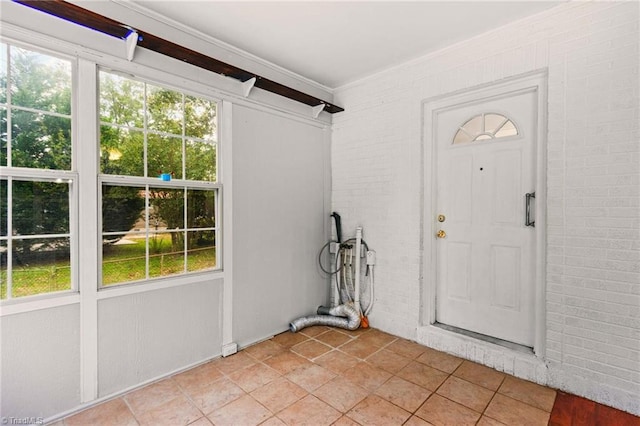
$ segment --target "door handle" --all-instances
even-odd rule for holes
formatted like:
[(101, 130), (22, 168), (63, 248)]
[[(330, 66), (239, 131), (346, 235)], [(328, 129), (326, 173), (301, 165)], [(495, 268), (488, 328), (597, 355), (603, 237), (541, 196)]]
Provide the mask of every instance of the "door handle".
[(535, 220), (531, 221), (531, 199), (535, 199), (535, 192), (531, 192), (533, 193), (526, 193), (525, 196), (525, 226), (528, 226), (535, 227)]
[(438, 237), (436, 238), (441, 238), (441, 239), (446, 237), (446, 232), (443, 230), (439, 230), (436, 235)]

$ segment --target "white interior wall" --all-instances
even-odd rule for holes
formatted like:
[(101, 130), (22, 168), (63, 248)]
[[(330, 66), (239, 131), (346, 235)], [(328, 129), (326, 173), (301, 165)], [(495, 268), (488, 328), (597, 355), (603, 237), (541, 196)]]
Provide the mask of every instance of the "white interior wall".
[(323, 126), (240, 106), (233, 106), (233, 229), (234, 235), (233, 322), (233, 335), (239, 345), (244, 346), (286, 330), (290, 321), (300, 316), (314, 314), (317, 307), (328, 302), (329, 284), (317, 267), (317, 253), (328, 238), (329, 200), (329, 128)]
[[(220, 147), (222, 182), (222, 271), (164, 280), (158, 283), (109, 288), (95, 293), (97, 274), (82, 274), (81, 293), (6, 305), (0, 308), (1, 360), (0, 405), (3, 417), (41, 417), (52, 419), (140, 385), (220, 355), (224, 344), (236, 340), (243, 345), (283, 331), (294, 317), (311, 312), (327, 299), (328, 285), (315, 268), (316, 251), (327, 236), (330, 177), (328, 114), (324, 113), (312, 120), (310, 107), (255, 88), (248, 97), (243, 97), (241, 83), (148, 51), (138, 50), (133, 63), (124, 59), (124, 42), (13, 3), (2, 2), (0, 33), (7, 38), (81, 58), (83, 71), (91, 70), (94, 63), (222, 100)], [(184, 41), (186, 45), (195, 38), (156, 22), (152, 24), (153, 32), (168, 39)], [(323, 96), (320, 88), (295, 80), (297, 89)], [(236, 297), (231, 266), (241, 269)], [(236, 142), (231, 130), (237, 133), (237, 159), (229, 154)], [(237, 205), (230, 209), (232, 193), (237, 188)], [(83, 112), (91, 110), (82, 98), (78, 105)], [(89, 93), (90, 82), (84, 81), (79, 85)], [(81, 126), (79, 132), (91, 132), (91, 126)], [(95, 224), (85, 223), (84, 230), (97, 228)], [(241, 228), (231, 228), (233, 217)], [(232, 327), (228, 322), (235, 318), (239, 321)], [(86, 141), (93, 135), (84, 133)], [(228, 52), (225, 59), (234, 59)]]
[(12, 417), (19, 419), (28, 417), (43, 418), (65, 411), (80, 404), (80, 316), (78, 303), (69, 305), (0, 317), (0, 373), (0, 418), (5, 419)]
[[(530, 378), (639, 415), (640, 411), (640, 228), (639, 58), (638, 2), (610, 3), (568, 3), (336, 90), (335, 101), (346, 109), (334, 118), (332, 145), (332, 209), (342, 214), (344, 229), (364, 225), (367, 242), (377, 250), (376, 283), (377, 300), (371, 316), (371, 325), (407, 338), (422, 340), (424, 286), (422, 267), (423, 166), (422, 161), (422, 102), (426, 99), (541, 69), (548, 70), (547, 202), (546, 352), (540, 361), (521, 370)], [(460, 353), (465, 345), (447, 336), (437, 339), (441, 348)], [(491, 355), (477, 345), (476, 361), (492, 364)], [(491, 365), (518, 373), (519, 357), (510, 357), (511, 366)]]
[(221, 354), (222, 341), (222, 279), (205, 281), (187, 285), (100, 300), (98, 304), (98, 397), (104, 397)]
[[(341, 213), (345, 231), (363, 224), (367, 241), (377, 252), (377, 301), (371, 316), (372, 326), (415, 340), (420, 322), (421, 271), (421, 101), (429, 97), (545, 67), (549, 67), (549, 206), (547, 302), (549, 384), (638, 414), (638, 361), (639, 345), (638, 218), (638, 3), (578, 3), (560, 7), (338, 90), (336, 102), (347, 109), (335, 118), (333, 142), (333, 209)], [(1, 394), (3, 415), (51, 416), (77, 407), (80, 401), (81, 362), (77, 303), (60, 307), (2, 316), (2, 378)], [(2, 20), (52, 34), (42, 36), (42, 43), (51, 43), (51, 35), (80, 41), (94, 49), (104, 37), (82, 33), (71, 38), (68, 25), (13, 3), (2, 2)], [(116, 311), (129, 314), (145, 328), (169, 301), (161, 289), (157, 295), (118, 297), (111, 302), (101, 301), (100, 322), (114, 320)], [(237, 298), (250, 303), (234, 305), (236, 319), (243, 308), (261, 307), (251, 286), (263, 281), (261, 289), (282, 289), (281, 274), (260, 275), (257, 268), (240, 277), (246, 284), (238, 289)], [(216, 78), (172, 61), (161, 61), (144, 53), (135, 59), (148, 65), (161, 64), (200, 83), (220, 87), (233, 96), (241, 91), (229, 79)], [(295, 216), (295, 227), (283, 220), (275, 229), (312, 230), (301, 237), (312, 246), (316, 239), (323, 240), (326, 204), (318, 218)], [(250, 259), (270, 244), (257, 227), (233, 237), (234, 245), (249, 247), (251, 238), (259, 237), (263, 246), (248, 251), (234, 250), (235, 264), (252, 269)], [(274, 329), (252, 332), (253, 317), (233, 328), (241, 344), (282, 330), (289, 318), (273, 317)], [(312, 274), (294, 291), (305, 303), (289, 307), (294, 311), (326, 297), (318, 290), (319, 278)], [(119, 339), (106, 331), (101, 344), (109, 361), (103, 368), (118, 377), (118, 357), (104, 346)], [(140, 375), (140, 380), (192, 359), (179, 349), (173, 361)], [(254, 99), (271, 101), (281, 109), (292, 108), (295, 116), (306, 111), (256, 90)], [(148, 357), (163, 339), (175, 340), (175, 329), (139, 348)], [(129, 383), (120, 376), (101, 389), (105, 394)], [(281, 244), (280, 263), (297, 263), (297, 258)], [(44, 351), (40, 355), (21, 344), (27, 337)], [(291, 189), (288, 173), (275, 177), (286, 190)], [(266, 187), (241, 181), (237, 191)], [(289, 143), (301, 136), (294, 126), (292, 133), (281, 136)], [(250, 209), (251, 192), (235, 195)], [(249, 213), (236, 210), (239, 223), (249, 223)], [(306, 200), (305, 190), (296, 187), (296, 200)], [(136, 357), (130, 349), (123, 354), (122, 363)], [(116, 45), (102, 49), (112, 55), (118, 52)], [(139, 337), (132, 331), (125, 340), (135, 342)], [(286, 290), (297, 280), (287, 276)], [(310, 138), (326, 139), (307, 129)], [(33, 374), (18, 374), (28, 365)], [(324, 193), (331, 179), (324, 175)], [(239, 150), (249, 155), (250, 144)], [(255, 134), (247, 139), (260, 144)], [(253, 115), (238, 111), (239, 118)], [(205, 323), (214, 321), (209, 311)], [(312, 195), (316, 204), (318, 186)]]

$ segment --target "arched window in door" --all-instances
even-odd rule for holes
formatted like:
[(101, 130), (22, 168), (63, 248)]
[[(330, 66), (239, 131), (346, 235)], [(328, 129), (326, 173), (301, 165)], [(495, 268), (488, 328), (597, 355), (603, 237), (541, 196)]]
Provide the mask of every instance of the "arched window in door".
[(502, 114), (494, 113), (483, 113), (473, 117), (460, 126), (453, 139), (453, 144), (465, 143), (486, 140), (490, 140), (505, 137), (519, 135), (519, 130), (511, 120)]

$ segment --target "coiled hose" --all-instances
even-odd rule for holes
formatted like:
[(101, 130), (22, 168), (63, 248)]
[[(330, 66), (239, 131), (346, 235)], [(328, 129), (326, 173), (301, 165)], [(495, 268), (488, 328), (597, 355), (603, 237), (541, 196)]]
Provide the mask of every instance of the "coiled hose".
[(320, 306), (317, 311), (317, 315), (313, 315), (299, 318), (291, 322), (289, 326), (290, 331), (294, 333), (306, 327), (317, 325), (321, 325), (344, 328), (350, 330), (356, 330), (360, 325), (361, 320), (359, 313), (352, 303), (346, 303), (332, 308)]

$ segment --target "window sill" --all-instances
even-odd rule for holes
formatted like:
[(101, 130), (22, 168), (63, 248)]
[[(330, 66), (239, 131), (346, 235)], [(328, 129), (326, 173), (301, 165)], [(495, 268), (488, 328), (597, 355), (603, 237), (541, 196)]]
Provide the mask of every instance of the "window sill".
[(64, 291), (66, 292), (61, 292), (14, 299), (2, 301), (0, 308), (0, 317), (56, 307), (79, 303), (80, 301), (80, 295), (76, 292)]
[[(147, 281), (129, 284), (118, 285), (102, 288), (97, 292), (97, 299), (100, 300), (170, 288), (216, 280), (224, 279), (224, 273), (221, 269), (216, 271), (205, 272), (179, 276), (162, 278), (152, 281)], [(0, 317), (24, 313), (38, 310), (47, 309), (68, 305), (80, 303), (80, 293), (71, 291), (63, 291), (65, 292), (52, 293), (8, 300), (3, 300), (0, 304)]]
[(215, 270), (213, 271), (188, 274), (177, 276), (156, 279), (151, 281), (144, 281), (128, 284), (113, 285), (100, 288), (97, 294), (97, 299), (99, 300), (147, 292), (186, 285), (221, 279), (225, 278), (223, 270)]

